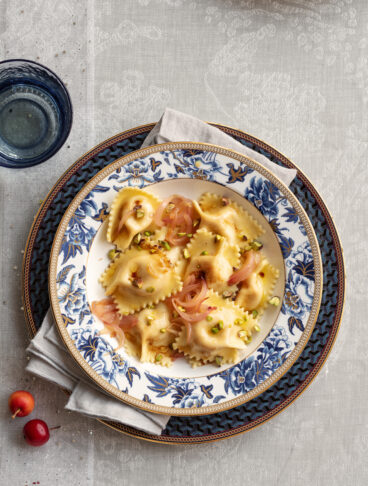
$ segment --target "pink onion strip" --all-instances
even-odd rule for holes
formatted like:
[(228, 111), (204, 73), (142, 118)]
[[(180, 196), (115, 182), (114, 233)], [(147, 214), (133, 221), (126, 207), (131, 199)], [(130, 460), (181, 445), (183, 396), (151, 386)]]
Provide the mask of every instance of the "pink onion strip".
[(234, 272), (230, 277), (228, 281), (228, 285), (234, 285), (239, 283), (248, 278), (258, 265), (260, 262), (261, 257), (259, 253), (251, 250), (246, 253), (244, 262), (241, 268)]

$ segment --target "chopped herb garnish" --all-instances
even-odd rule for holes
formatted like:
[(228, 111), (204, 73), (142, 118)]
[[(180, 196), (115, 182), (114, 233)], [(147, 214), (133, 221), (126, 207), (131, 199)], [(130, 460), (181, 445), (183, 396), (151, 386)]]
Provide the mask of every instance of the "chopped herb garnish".
[(171, 250), (171, 246), (169, 244), (166, 240), (162, 240), (164, 241), (160, 241), (160, 243), (165, 249), (166, 250), (168, 251)]
[(189, 238), (190, 238), (194, 235), (192, 233), (188, 233), (185, 235)]
[(217, 325), (220, 330), (223, 329), (224, 325), (222, 320), (220, 320)]
[(213, 320), (213, 317), (209, 315), (206, 317), (206, 319), (209, 323), (210, 322)]
[(216, 356), (215, 361), (218, 366), (221, 366), (222, 365), (223, 357), (221, 356)]
[(215, 334), (217, 334), (219, 332), (219, 328), (215, 326), (211, 328), (211, 332)]
[(253, 318), (256, 318), (258, 315), (258, 311), (257, 310), (253, 310), (252, 313)]
[(218, 242), (222, 240), (223, 238), (221, 235), (217, 234), (215, 236), (215, 242)]
[(175, 207), (175, 204), (171, 202), (167, 205), (165, 212), (166, 211), (167, 213), (172, 211)]
[(234, 324), (237, 325), (241, 325), (242, 323), (242, 319), (238, 318), (236, 320), (235, 318)]
[(176, 236), (181, 237), (186, 236), (186, 233), (184, 232), (180, 232), (176, 234), (178, 235)]
[(162, 355), (161, 354), (157, 354), (155, 358), (156, 361), (161, 361), (162, 359)]
[(262, 243), (255, 240), (250, 243), (251, 250), (252, 249), (256, 251), (257, 251), (263, 248), (263, 244)]
[(277, 307), (280, 303), (280, 298), (276, 296), (272, 297), (269, 301), (269, 305), (270, 304)]
[(153, 286), (149, 286), (151, 287), (147, 287), (145, 290), (147, 291), (145, 292), (152, 293), (156, 290), (155, 289)]
[(144, 235), (148, 237), (151, 236), (152, 233), (150, 231), (146, 231), (145, 230)]
[(132, 285), (137, 288), (139, 288), (139, 289), (143, 287), (143, 280), (140, 278), (133, 278), (132, 281)]
[(190, 257), (189, 252), (187, 248), (186, 247), (183, 251), (184, 258), (187, 259)]
[(205, 250), (201, 252), (201, 255), (205, 255), (204, 256), (208, 255), (208, 251)]
[(115, 257), (117, 253), (118, 252), (114, 249), (110, 249), (112, 250), (109, 250), (108, 254), (108, 258), (111, 260), (113, 260)]
[(253, 328), (255, 332), (260, 332), (260, 330), (261, 330), (259, 325), (255, 325)]
[(133, 242), (138, 245), (139, 245), (139, 244), (141, 241), (142, 237), (141, 233), (139, 233), (135, 235), (133, 239)]
[(224, 291), (222, 295), (224, 299), (225, 298), (228, 298), (232, 296), (233, 294), (233, 292), (229, 290), (225, 290), (227, 291)]
[(145, 212), (142, 210), (137, 210), (135, 215), (137, 219), (140, 219), (144, 217), (145, 216)]

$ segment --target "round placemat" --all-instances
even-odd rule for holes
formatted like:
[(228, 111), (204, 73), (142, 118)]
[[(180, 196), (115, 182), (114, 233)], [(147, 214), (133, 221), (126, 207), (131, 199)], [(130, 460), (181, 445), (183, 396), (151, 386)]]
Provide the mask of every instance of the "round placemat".
[[(135, 437), (160, 443), (203, 443), (227, 438), (251, 430), (271, 418), (285, 408), (302, 393), (320, 370), (332, 347), (339, 327), (343, 310), (345, 290), (345, 275), (342, 249), (336, 229), (327, 208), (312, 184), (298, 168), (283, 155), (267, 144), (239, 130), (224, 126), (212, 124), (243, 144), (260, 153), (279, 165), (298, 169), (297, 176), (290, 186), (291, 191), (295, 194), (307, 213), (314, 227), (320, 247), (324, 272), (323, 279), (325, 283), (319, 315), (313, 332), (307, 345), (294, 365), (278, 382), (265, 392), (245, 404), (229, 410), (212, 415), (191, 417), (172, 417), (161, 436), (154, 436), (125, 425), (106, 421), (101, 421), (114, 429)], [(58, 224), (71, 201), (87, 181), (99, 171), (122, 156), (140, 148), (149, 131), (153, 128), (154, 124), (149, 124), (120, 133), (98, 145), (75, 162), (61, 177), (46, 197), (33, 222), (26, 245), (23, 264), (23, 296), (26, 321), (30, 336), (34, 336), (40, 326), (49, 306), (48, 291), (48, 264), (51, 247)]]

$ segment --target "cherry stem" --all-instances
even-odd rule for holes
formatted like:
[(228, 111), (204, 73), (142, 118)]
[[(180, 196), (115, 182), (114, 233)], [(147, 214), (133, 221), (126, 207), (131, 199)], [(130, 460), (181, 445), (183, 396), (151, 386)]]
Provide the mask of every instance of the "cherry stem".
[(56, 426), (49, 428), (50, 431), (53, 430), (61, 428), (61, 425), (57, 426)]
[(21, 410), (19, 407), (14, 413), (12, 416), (12, 419), (14, 419), (18, 414)]

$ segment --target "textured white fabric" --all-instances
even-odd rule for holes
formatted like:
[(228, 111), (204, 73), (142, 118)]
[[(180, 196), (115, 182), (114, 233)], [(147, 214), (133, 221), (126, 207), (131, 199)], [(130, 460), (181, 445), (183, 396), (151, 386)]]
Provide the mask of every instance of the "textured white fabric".
[(173, 109), (167, 108), (159, 121), (144, 141), (143, 147), (173, 141), (181, 141), (204, 142), (225, 147), (241, 153), (260, 163), (282, 181), (285, 185), (289, 186), (296, 174), (296, 170), (284, 168), (279, 166), (260, 154), (238, 142), (217, 128), (213, 127), (202, 121), (192, 116)]

